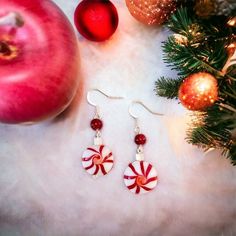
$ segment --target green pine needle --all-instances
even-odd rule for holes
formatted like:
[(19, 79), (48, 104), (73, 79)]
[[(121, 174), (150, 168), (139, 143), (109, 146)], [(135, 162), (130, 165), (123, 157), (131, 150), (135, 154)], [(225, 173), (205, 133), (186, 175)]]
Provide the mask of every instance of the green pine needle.
[(170, 36), (164, 44), (163, 46), (164, 58), (164, 62), (168, 64), (173, 70), (177, 70), (179, 75), (185, 77), (193, 73), (201, 71), (208, 71), (208, 72), (218, 76), (221, 75), (220, 69), (221, 70), (227, 58), (227, 54), (224, 47), (224, 43), (219, 43), (215, 45), (215, 49), (209, 48), (196, 48), (186, 45), (182, 45), (177, 42), (174, 36)]
[(167, 27), (174, 32), (185, 36), (188, 36), (189, 26), (193, 24), (193, 20), (188, 15), (187, 8), (182, 8), (181, 6), (181, 8), (177, 10), (175, 14), (172, 15), (168, 23), (167, 22)]
[(235, 166), (236, 166), (236, 143), (232, 145), (228, 153), (228, 158), (232, 159), (231, 160), (231, 163)]
[(176, 98), (177, 100), (179, 87), (180, 86), (183, 80), (183, 78), (180, 78), (175, 80), (168, 78), (162, 77), (156, 81), (155, 84), (155, 90), (157, 95), (163, 97), (167, 97), (165, 98), (171, 99)]

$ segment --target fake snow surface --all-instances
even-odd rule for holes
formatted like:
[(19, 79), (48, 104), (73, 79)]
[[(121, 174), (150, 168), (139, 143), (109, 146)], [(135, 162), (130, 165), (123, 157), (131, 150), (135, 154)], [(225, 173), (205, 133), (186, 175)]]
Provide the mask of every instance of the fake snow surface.
[[(186, 143), (185, 133), (189, 119), (188, 112), (176, 101), (168, 101), (163, 98), (156, 97), (153, 91), (155, 80), (162, 75), (176, 76), (163, 65), (161, 43), (166, 39), (168, 32), (163, 28), (143, 26), (131, 17), (123, 1), (113, 1), (118, 9), (120, 19), (119, 28), (110, 40), (104, 43), (93, 43), (79, 37), (81, 57), (81, 76), (83, 84), (71, 108), (54, 122), (47, 122), (31, 126), (16, 126), (0, 125), (0, 236), (106, 236), (110, 235), (137, 236), (232, 236), (236, 234), (236, 168), (214, 151), (206, 155), (200, 150)], [(156, 167), (159, 177), (159, 182), (155, 190), (145, 195), (136, 196), (128, 191), (123, 182), (123, 173), (128, 163), (135, 160), (135, 145), (133, 141), (134, 120), (128, 115), (128, 105), (133, 100), (140, 100), (154, 110), (166, 114), (162, 117), (153, 116), (140, 107), (134, 107), (134, 113), (140, 116), (140, 127), (149, 140), (145, 146), (145, 160), (151, 162)], [(93, 108), (86, 103), (86, 92), (92, 88), (98, 88), (109, 94), (127, 97), (122, 100), (110, 100), (96, 93), (91, 97), (100, 104), (104, 126), (102, 132), (104, 143), (112, 149), (115, 160), (115, 167), (108, 175), (95, 180), (82, 169), (81, 155), (85, 148), (92, 144), (94, 132), (89, 128), (89, 123), (94, 114)], [(78, 1), (55, 0), (72, 22), (74, 10)]]

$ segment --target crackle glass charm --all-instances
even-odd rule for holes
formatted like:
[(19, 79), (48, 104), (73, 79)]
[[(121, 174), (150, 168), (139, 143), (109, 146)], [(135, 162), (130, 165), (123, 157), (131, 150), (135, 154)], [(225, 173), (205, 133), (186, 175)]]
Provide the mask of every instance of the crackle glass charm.
[(153, 165), (145, 161), (139, 161), (137, 160), (129, 164), (124, 173), (124, 181), (127, 188), (132, 192), (136, 194), (141, 194), (146, 193), (152, 190), (156, 187), (158, 179), (156, 170), (153, 166)]
[(113, 166), (114, 162), (113, 155), (111, 151), (107, 146), (101, 145), (94, 145), (90, 147), (89, 147), (83, 152), (82, 157), (82, 165), (85, 170), (90, 174), (97, 177), (106, 175), (110, 172)]

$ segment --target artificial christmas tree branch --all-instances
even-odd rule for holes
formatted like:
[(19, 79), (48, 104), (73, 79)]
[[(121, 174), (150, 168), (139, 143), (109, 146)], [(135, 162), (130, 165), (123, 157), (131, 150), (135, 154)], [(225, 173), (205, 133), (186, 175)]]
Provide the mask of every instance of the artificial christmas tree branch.
[(171, 99), (176, 98), (177, 100), (178, 95), (178, 91), (179, 87), (182, 82), (183, 78), (182, 77), (174, 80), (170, 78), (161, 77), (157, 82), (156, 80), (155, 86), (156, 84), (156, 88), (155, 90), (157, 95)]
[[(217, 79), (218, 83), (218, 99), (213, 105), (200, 112), (193, 112), (192, 121), (187, 132), (187, 141), (206, 150), (213, 148), (221, 149), (224, 154), (231, 159), (232, 163), (236, 165), (236, 137), (235, 133), (236, 127), (236, 71), (234, 67), (234, 61), (231, 60), (233, 55), (236, 55), (236, 46), (230, 49), (235, 53), (229, 55), (228, 50), (229, 45), (236, 42), (235, 37), (236, 29), (234, 24), (226, 24), (232, 21), (232, 17), (213, 17), (207, 20), (201, 19), (194, 14), (193, 10), (185, 8), (179, 8), (171, 17), (167, 25), (170, 30), (174, 32), (163, 44), (164, 60), (170, 67), (178, 72), (179, 78), (175, 79), (162, 77), (156, 81), (155, 88), (157, 95), (172, 99), (178, 97), (180, 87), (186, 79), (195, 73), (195, 77), (202, 75), (201, 73), (197, 74), (199, 72), (209, 73)], [(204, 85), (206, 87), (209, 83)]]

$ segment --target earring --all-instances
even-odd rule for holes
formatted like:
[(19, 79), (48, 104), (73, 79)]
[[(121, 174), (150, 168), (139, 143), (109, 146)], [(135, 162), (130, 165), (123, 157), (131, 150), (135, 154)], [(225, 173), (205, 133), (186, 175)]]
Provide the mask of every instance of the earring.
[(130, 105), (129, 110), (129, 114), (134, 118), (135, 122), (135, 136), (134, 141), (138, 146), (137, 145), (136, 156), (136, 161), (133, 162), (129, 164), (124, 173), (124, 182), (127, 188), (132, 192), (136, 194), (141, 194), (146, 193), (152, 190), (156, 187), (158, 179), (157, 172), (153, 165), (148, 162), (144, 161), (143, 146), (146, 142), (147, 140), (145, 135), (141, 133), (140, 128), (138, 122), (138, 117), (132, 114), (131, 109), (134, 104), (138, 104), (142, 106), (148, 111), (152, 114), (157, 115), (163, 115), (152, 111), (140, 101), (133, 101)]
[(90, 123), (90, 127), (95, 131), (94, 144), (86, 149), (83, 153), (82, 156), (82, 165), (83, 167), (87, 172), (95, 177), (102, 176), (108, 174), (111, 170), (113, 166), (114, 162), (113, 154), (109, 148), (103, 144), (101, 136), (101, 130), (103, 126), (103, 123), (101, 119), (99, 106), (92, 102), (91, 101), (90, 96), (91, 92), (98, 92), (110, 99), (121, 99), (124, 97), (117, 97), (109, 96), (100, 90), (98, 89), (93, 89), (87, 93), (87, 102), (91, 105), (95, 107), (96, 109), (94, 118), (92, 119)]

